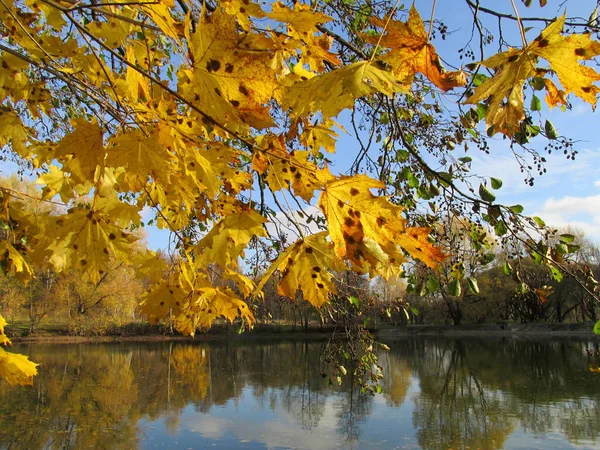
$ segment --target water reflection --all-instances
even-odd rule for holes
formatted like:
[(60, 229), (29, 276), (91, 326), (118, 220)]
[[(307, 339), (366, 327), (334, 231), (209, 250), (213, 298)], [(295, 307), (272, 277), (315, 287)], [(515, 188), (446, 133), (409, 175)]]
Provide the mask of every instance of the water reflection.
[(17, 348), (43, 364), (33, 388), (10, 388), (0, 383), (0, 448), (100, 449), (161, 448), (276, 448), (282, 447), (323, 449), (346, 448), (492, 448), (596, 445), (600, 430), (600, 375), (588, 371), (587, 342), (556, 341), (470, 340), (405, 340), (388, 343), (392, 350), (380, 356), (385, 375), (383, 396), (364, 396), (349, 383), (332, 388), (320, 374), (320, 344), (312, 342), (246, 343), (236, 342), (201, 344), (173, 343), (102, 345), (34, 345)]

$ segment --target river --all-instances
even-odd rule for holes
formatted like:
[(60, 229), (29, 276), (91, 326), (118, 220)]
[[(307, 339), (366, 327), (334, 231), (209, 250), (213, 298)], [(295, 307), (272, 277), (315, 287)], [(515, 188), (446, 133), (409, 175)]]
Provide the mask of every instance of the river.
[(488, 338), (436, 339), (406, 339), (386, 342), (392, 350), (379, 355), (385, 376), (382, 395), (364, 395), (347, 379), (340, 385), (328, 383), (320, 357), (322, 343), (295, 341), (238, 341), (199, 343), (177, 342), (55, 345), (43, 344), (15, 345), (12, 350), (24, 353), (41, 364), (33, 387), (11, 388), (0, 381), (0, 449), (156, 449), (276, 449), (280, 448), (331, 449), (393, 449), (526, 448), (551, 449), (600, 447), (600, 374), (590, 371), (590, 365), (598, 363), (596, 343), (578, 340)]

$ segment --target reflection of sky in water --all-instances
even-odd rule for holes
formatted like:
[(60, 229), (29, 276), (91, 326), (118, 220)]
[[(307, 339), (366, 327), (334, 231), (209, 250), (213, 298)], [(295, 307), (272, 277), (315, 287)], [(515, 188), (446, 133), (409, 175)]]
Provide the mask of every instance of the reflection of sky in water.
[(176, 436), (168, 435), (163, 418), (145, 423), (142, 427), (144, 436), (143, 443), (144, 448), (170, 447), (187, 448), (237, 448), (244, 449), (265, 448), (269, 449), (286, 448), (325, 450), (345, 448), (415, 448), (415, 432), (412, 425), (410, 399), (418, 391), (411, 389), (404, 404), (399, 408), (390, 408), (382, 396), (373, 397), (374, 408), (371, 414), (360, 426), (360, 442), (348, 442), (338, 430), (342, 405), (341, 394), (330, 395), (325, 400), (317, 426), (310, 429), (301, 426), (296, 418), (279, 404), (273, 409), (256, 399), (253, 389), (245, 389), (239, 399), (211, 409), (209, 414), (198, 412), (191, 405), (184, 409)]
[[(532, 449), (600, 448), (600, 375), (590, 373), (584, 342), (555, 341), (521, 342), (514, 340), (415, 340), (390, 342), (391, 351), (380, 356), (385, 375), (382, 395), (362, 396), (348, 385), (329, 387), (319, 373), (319, 343), (181, 344), (130, 344), (87, 346), (33, 346), (16, 349), (43, 363), (44, 371), (33, 388), (3, 389), (0, 384), (0, 448), (42, 448), (50, 442), (64, 442), (61, 448), (268, 449), (398, 449), (499, 448)], [(63, 430), (70, 426), (74, 432), (70, 435)], [(27, 417), (24, 411), (37, 411)]]

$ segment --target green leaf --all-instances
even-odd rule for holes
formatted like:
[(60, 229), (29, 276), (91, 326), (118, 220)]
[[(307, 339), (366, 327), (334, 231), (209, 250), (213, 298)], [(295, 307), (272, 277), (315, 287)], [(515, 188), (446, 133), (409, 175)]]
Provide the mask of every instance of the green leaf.
[(433, 293), (440, 289), (440, 285), (438, 279), (433, 276), (429, 275), (427, 282), (427, 288), (431, 294), (432, 293)]
[(419, 310), (418, 309), (414, 307), (410, 307), (411, 312), (416, 316), (420, 315), (419, 314)]
[(412, 188), (417, 188), (419, 185), (419, 181), (417, 177), (411, 172), (409, 171), (407, 175), (408, 185)]
[(523, 212), (524, 208), (522, 205), (517, 204), (510, 207), (509, 206), (510, 211), (516, 214), (520, 214)]
[(562, 272), (557, 268), (553, 266), (550, 267), (550, 268), (553, 279), (557, 281), (557, 282), (561, 282), (562, 281), (564, 276)]
[(480, 293), (478, 285), (477, 280), (471, 277), (468, 277), (467, 280), (468, 285), (469, 289), (472, 293), (476, 295)]
[(458, 158), (459, 161), (463, 163), (470, 163), (472, 160), (472, 158), (468, 156), (464, 156), (466, 157), (462, 157)]
[(460, 283), (460, 281), (455, 279), (450, 284), (448, 288), (448, 291), (451, 296), (458, 297), (460, 296), (462, 291)]
[(578, 245), (571, 244), (567, 244), (567, 253), (569, 253), (569, 254), (577, 252), (580, 248), (580, 246)]
[(561, 234), (559, 237), (562, 242), (569, 244), (573, 243), (574, 239), (575, 241), (575, 236), (571, 234)]
[(530, 109), (533, 111), (540, 111), (542, 106), (541, 100), (535, 95), (533, 95), (531, 101), (530, 105)]
[(507, 262), (505, 262), (503, 266), (503, 270), (505, 275), (509, 275), (511, 274), (513, 269), (511, 265)]
[(348, 298), (349, 302), (357, 308), (359, 308), (359, 299), (357, 297), (353, 296), (349, 296)]
[(600, 320), (596, 322), (593, 328), (593, 333), (596, 334), (600, 334)]
[(526, 283), (521, 282), (520, 285), (519, 283), (515, 289), (515, 291), (516, 293), (522, 295), (528, 293), (530, 289), (529, 288)]
[(475, 75), (472, 80), (473, 84), (474, 87), (478, 87), (480, 85), (486, 80), (488, 79), (488, 76), (484, 75), (486, 74), (479, 73)]
[(538, 226), (543, 228), (544, 227), (546, 226), (545, 222), (539, 217), (538, 216), (534, 216), (533, 219)]
[(485, 185), (481, 184), (480, 185), (479, 190), (479, 194), (482, 199), (483, 200), (487, 202), (494, 202), (496, 198), (494, 194), (490, 191), (488, 189)]
[(555, 250), (560, 254), (563, 255), (568, 253), (568, 249), (567, 245), (563, 243), (559, 243), (554, 246)]
[(545, 87), (544, 79), (539, 77), (535, 77), (530, 80), (530, 85), (532, 86), (534, 90), (539, 91), (543, 90)]
[(539, 265), (540, 264), (543, 262), (543, 258), (541, 254), (539, 252), (533, 251), (532, 250), (531, 255), (535, 264)]
[(452, 182), (452, 176), (450, 173), (444, 172), (438, 172), (438, 179), (440, 183), (443, 187), (448, 188), (450, 185), (451, 180)]
[(558, 138), (558, 135), (556, 130), (552, 123), (548, 120), (546, 120), (545, 123), (544, 128), (546, 133), (546, 137), (549, 139), (553, 140)]
[(492, 177), (491, 178), (491, 184), (492, 188), (496, 190), (501, 188), (503, 184), (502, 180)]
[(494, 230), (497, 236), (505, 236), (503, 235), (507, 234), (508, 230), (504, 222), (505, 221), (500, 221), (494, 226)]
[(483, 261), (484, 265), (488, 264), (495, 260), (496, 256), (496, 254), (492, 253), (488, 253), (484, 255)]

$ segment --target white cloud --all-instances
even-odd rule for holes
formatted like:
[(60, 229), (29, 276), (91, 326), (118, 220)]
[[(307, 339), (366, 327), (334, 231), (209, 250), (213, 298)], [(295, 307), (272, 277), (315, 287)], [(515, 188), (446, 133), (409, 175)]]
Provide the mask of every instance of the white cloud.
[[(268, 232), (275, 236), (280, 233), (286, 236), (288, 242), (294, 242), (299, 238), (297, 229), (294, 225), (283, 212), (278, 212), (273, 220), (266, 225)], [(303, 213), (297, 210), (290, 212), (286, 210), (287, 215), (297, 223), (305, 235), (310, 235), (321, 231), (314, 220), (310, 222), (307, 222), (307, 215), (312, 215), (313, 217), (322, 216), (322, 212), (315, 206), (310, 205), (303, 209)]]
[(600, 180), (596, 180), (594, 183), (594, 186), (599, 187), (600, 187)]
[(184, 428), (191, 432), (197, 433), (205, 438), (212, 439), (221, 439), (229, 429), (233, 427), (233, 422), (224, 418), (208, 415), (202, 415), (198, 414), (198, 415), (189, 416), (185, 418), (182, 424)]
[(550, 213), (558, 213), (563, 215), (567, 215), (581, 213), (592, 215), (600, 215), (600, 195), (585, 197), (566, 196), (559, 199), (551, 198), (546, 200), (543, 206), (543, 211)]
[(581, 229), (585, 234), (593, 240), (600, 243), (600, 195), (586, 197), (566, 196), (559, 198), (550, 198), (545, 201), (541, 209), (532, 215), (538, 215), (549, 225), (557, 227), (566, 227), (568, 226)]

